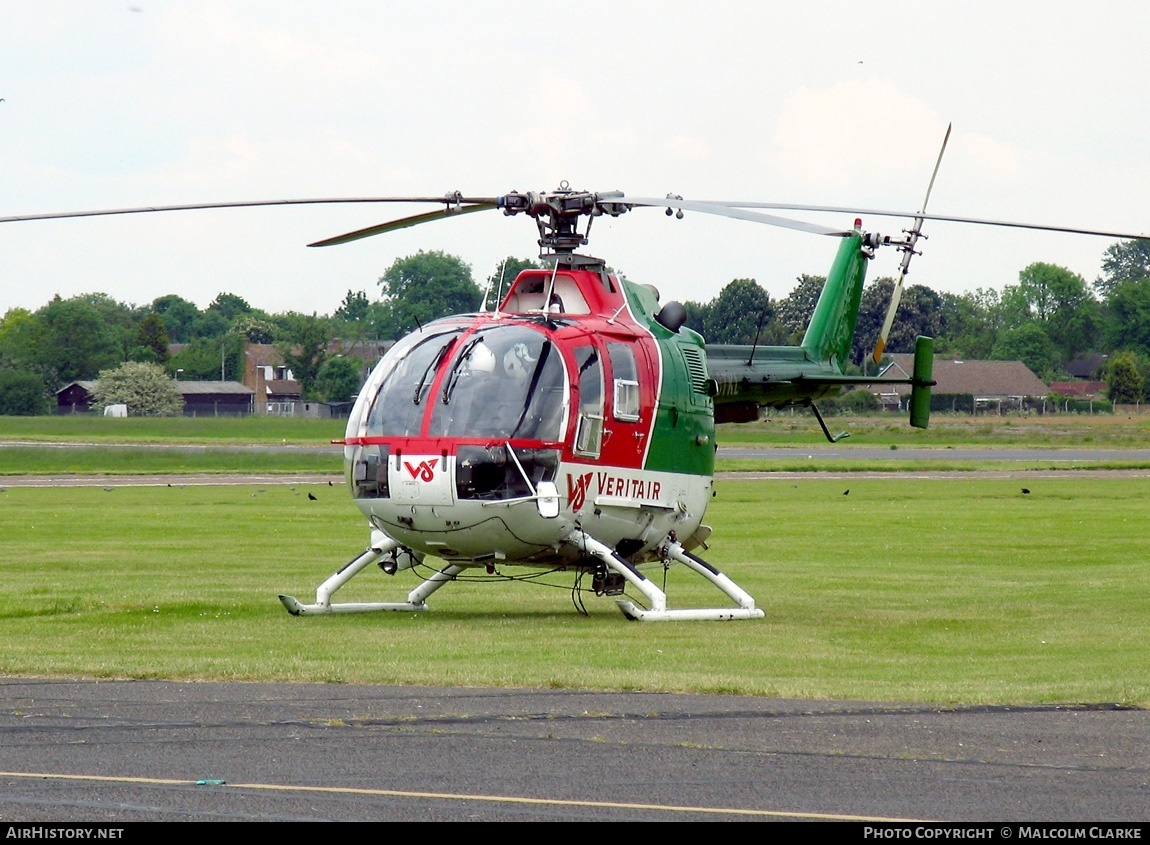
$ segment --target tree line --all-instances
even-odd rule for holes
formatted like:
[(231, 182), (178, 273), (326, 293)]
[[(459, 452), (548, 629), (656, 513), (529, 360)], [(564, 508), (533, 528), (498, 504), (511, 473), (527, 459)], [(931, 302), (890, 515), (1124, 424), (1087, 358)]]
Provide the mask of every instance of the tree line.
[[(925, 285), (910, 285), (905, 288), (886, 349), (890, 352), (913, 352), (914, 338), (920, 334), (935, 338), (936, 353), (968, 359), (1021, 360), (1045, 382), (1068, 378), (1067, 365), (1085, 352), (1107, 355), (1107, 367), (1096, 376), (1109, 381), (1112, 401), (1141, 402), (1150, 389), (1150, 241), (1126, 241), (1111, 245), (1104, 255), (1102, 276), (1091, 283), (1063, 267), (1043, 262), (1032, 263), (1019, 273), (1018, 281), (999, 290), (981, 288), (969, 293), (938, 292)], [(732, 280), (710, 303), (684, 302), (690, 324), (712, 343), (798, 344), (826, 278), (804, 274), (787, 297), (774, 301), (753, 279)], [(894, 279), (881, 276), (864, 287), (852, 355), (853, 364), (860, 367), (873, 349), (893, 291)]]
[[(493, 302), (521, 269), (540, 266), (534, 261), (508, 257), (479, 286), (465, 261), (441, 251), (421, 252), (395, 261), (378, 281), (378, 296), (350, 289), (332, 315), (265, 312), (235, 293), (220, 292), (204, 310), (183, 297), (168, 293), (143, 306), (119, 302), (100, 292), (52, 300), (38, 310), (11, 308), (0, 320), (0, 414), (49, 413), (55, 391), (74, 380), (92, 379), (126, 362), (151, 362), (184, 379), (241, 379), (244, 342), (274, 344), (301, 383), (305, 398), (339, 402), (357, 391), (363, 374), (359, 363), (331, 352), (335, 338), (347, 345), (396, 339), (439, 316), (476, 311), (485, 295)], [(936, 351), (972, 359), (1022, 360), (1045, 381), (1059, 377), (1076, 354), (1107, 353), (1114, 401), (1142, 401), (1150, 368), (1150, 242), (1117, 242), (1106, 251), (1102, 276), (1091, 284), (1065, 268), (1039, 262), (1022, 269), (1016, 284), (958, 294), (935, 291), (923, 284), (906, 287), (887, 348), (891, 352), (911, 351), (916, 334), (936, 337)], [(799, 342), (825, 279), (803, 274), (787, 297), (775, 300), (753, 279), (733, 279), (709, 302), (685, 302), (689, 325), (713, 343), (791, 344)], [(859, 366), (874, 346), (894, 282), (882, 276), (868, 284), (863, 293), (853, 355)]]

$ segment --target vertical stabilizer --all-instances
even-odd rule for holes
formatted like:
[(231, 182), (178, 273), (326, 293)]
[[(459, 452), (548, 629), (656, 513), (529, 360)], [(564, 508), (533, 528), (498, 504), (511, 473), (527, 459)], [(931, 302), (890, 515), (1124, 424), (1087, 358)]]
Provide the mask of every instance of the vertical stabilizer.
[(868, 258), (863, 249), (863, 235), (859, 232), (843, 239), (802, 341), (802, 346), (810, 359), (820, 362), (829, 362), (841, 370), (848, 362), (857, 321)]

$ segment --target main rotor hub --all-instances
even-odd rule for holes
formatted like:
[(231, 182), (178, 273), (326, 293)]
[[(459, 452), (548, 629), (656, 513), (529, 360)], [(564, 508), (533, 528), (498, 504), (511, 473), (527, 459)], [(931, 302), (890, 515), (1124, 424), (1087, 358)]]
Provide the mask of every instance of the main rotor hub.
[[(512, 192), (497, 198), (496, 205), (508, 216), (524, 213), (535, 219), (540, 235), (538, 243), (542, 254), (549, 251), (560, 254), (572, 254), (575, 249), (588, 243), (591, 223), (594, 217), (604, 214), (615, 217), (629, 210), (630, 206), (621, 200), (624, 194), (619, 191), (596, 193), (570, 190), (567, 182), (563, 182), (555, 192)], [(586, 217), (588, 222), (581, 233), (578, 228), (579, 217)]]

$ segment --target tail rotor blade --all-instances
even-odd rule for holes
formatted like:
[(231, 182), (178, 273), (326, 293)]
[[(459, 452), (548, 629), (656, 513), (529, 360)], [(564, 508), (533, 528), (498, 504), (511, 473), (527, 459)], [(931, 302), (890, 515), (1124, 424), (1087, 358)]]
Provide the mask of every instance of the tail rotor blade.
[[(893, 289), (890, 303), (872, 355), (875, 364), (880, 363), (894, 320), (895, 315), (901, 299), (905, 278), (909, 270), (909, 264), (915, 252), (915, 247), (919, 238), (923, 237), (921, 233), (924, 217), (916, 215), (910, 228), (906, 231), (907, 239), (899, 248), (904, 253)], [(919, 213), (924, 215), (951, 132), (952, 126), (949, 123), (928, 186), (924, 200)]]

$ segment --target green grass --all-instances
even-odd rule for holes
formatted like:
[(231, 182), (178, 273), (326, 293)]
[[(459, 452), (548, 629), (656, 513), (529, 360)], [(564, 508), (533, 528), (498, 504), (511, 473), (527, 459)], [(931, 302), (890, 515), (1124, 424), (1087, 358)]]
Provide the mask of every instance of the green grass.
[[(344, 490), (325, 486), (10, 488), (0, 494), (0, 541), (4, 577), (0, 600), (0, 673), (10, 675), (443, 684), (718, 692), (774, 696), (952, 703), (1112, 702), (1150, 706), (1150, 654), (1143, 643), (1150, 624), (1145, 536), (1150, 484), (1138, 478), (1028, 480), (1029, 496), (1014, 481), (893, 479), (722, 481), (707, 521), (716, 528), (711, 550), (702, 553), (752, 593), (768, 615), (764, 620), (728, 623), (628, 624), (609, 600), (587, 596), (588, 618), (572, 610), (569, 575), (547, 578), (557, 589), (489, 581), (453, 583), (431, 598), (432, 612), (292, 618), (277, 603), (280, 591), (311, 601), (316, 585), (363, 547), (367, 532)], [(410, 572), (391, 578), (374, 569), (360, 574), (339, 595), (340, 600), (402, 599), (416, 582)], [(727, 599), (679, 566), (666, 576), (671, 607), (724, 604)]]
[(203, 448), (140, 446), (107, 444), (96, 446), (67, 447), (25, 445), (0, 447), (0, 484), (6, 475), (75, 475), (96, 474), (133, 475), (187, 473), (246, 473), (265, 474), (288, 473), (341, 474), (343, 470), (343, 452), (337, 447), (321, 450), (271, 450), (259, 447), (219, 446)]
[(346, 421), (260, 415), (240, 417), (108, 418), (97, 415), (80, 414), (36, 417), (0, 416), (0, 441), (14, 441), (114, 443), (259, 444), (322, 444), (343, 437)]
[[(851, 432), (850, 443), (877, 446), (954, 448), (996, 446), (1057, 448), (1150, 448), (1150, 416), (1104, 415), (972, 415), (934, 413), (927, 430), (909, 427), (906, 417), (883, 414), (859, 417), (837, 417), (826, 420), (833, 432), (845, 430)], [(781, 445), (826, 446), (826, 441), (816, 421), (804, 410), (778, 412), (757, 423), (721, 425), (717, 434), (719, 445)]]
[(961, 460), (961, 453), (950, 459), (904, 459), (876, 460), (861, 458), (824, 458), (816, 451), (811, 454), (793, 458), (719, 458), (716, 462), (716, 472), (835, 473), (862, 473), (917, 474), (951, 472), (991, 472), (1105, 470), (1150, 470), (1150, 462), (1138, 459), (1097, 461), (1005, 460)]
[[(850, 430), (852, 443), (914, 447), (1013, 446), (1128, 448), (1150, 448), (1150, 416), (1112, 415), (976, 416), (935, 413), (927, 430), (910, 428), (904, 417), (886, 414), (860, 417), (836, 417), (827, 421), (833, 431)], [(0, 441), (15, 441), (119, 443), (276, 444), (323, 444), (343, 436), (345, 421), (270, 416), (149, 418), (111, 419), (92, 414), (37, 417), (0, 417)], [(720, 445), (825, 445), (825, 440), (813, 416), (799, 409), (777, 413), (758, 423), (720, 425), (717, 439)]]
[[(322, 447), (343, 436), (343, 421), (261, 416), (222, 418), (115, 419), (78, 415), (30, 418), (0, 417), (0, 475), (120, 474), (257, 472), (262, 473), (340, 473), (342, 464), (337, 448), (324, 455), (301, 451), (262, 451), (257, 447), (288, 445)], [(852, 432), (848, 444), (892, 449), (891, 461), (823, 457), (818, 453), (827, 445), (814, 419), (806, 413), (783, 413), (754, 424), (720, 426), (717, 440), (724, 446), (795, 446), (803, 450), (791, 459), (719, 458), (718, 471), (851, 472), (918, 472), (1039, 469), (1146, 469), (1146, 462), (1133, 459), (1094, 462), (967, 460), (963, 455), (963, 446), (1070, 448), (1150, 448), (1150, 417), (1061, 415), (1002, 417), (935, 414), (929, 430), (912, 429), (900, 418), (882, 415), (833, 419), (833, 429)], [(894, 450), (914, 447), (947, 449), (946, 459), (911, 462), (895, 458)], [(53, 447), (58, 443), (72, 444), (66, 450)]]

